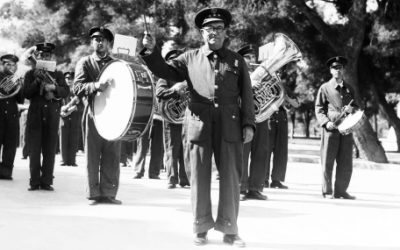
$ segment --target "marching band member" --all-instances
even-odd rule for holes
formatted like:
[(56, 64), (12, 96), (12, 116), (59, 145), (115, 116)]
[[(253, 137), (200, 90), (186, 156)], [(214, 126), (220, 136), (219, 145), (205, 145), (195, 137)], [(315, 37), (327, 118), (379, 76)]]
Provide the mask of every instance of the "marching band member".
[(74, 94), (81, 99), (84, 97), (89, 100), (85, 103), (85, 107), (83, 116), (84, 122), (84, 128), (85, 140), (84, 138), (88, 180), (88, 199), (92, 201), (91, 205), (102, 203), (114, 204), (118, 205), (123, 203), (116, 199), (119, 183), (120, 170), (119, 167), (121, 141), (110, 141), (106, 140), (99, 135), (95, 126), (93, 116), (93, 111), (91, 106), (94, 97), (98, 91), (104, 91), (110, 84), (110, 80), (102, 81), (96, 81), (100, 73), (102, 68), (113, 59), (109, 56), (110, 44), (114, 41), (114, 36), (109, 29), (102, 27), (94, 27), (89, 30), (89, 34), (91, 41), (91, 46), (94, 50), (93, 54), (81, 58), (76, 65), (74, 85)]
[(74, 72), (65, 72), (64, 75), (67, 84), (70, 88), (71, 95), (63, 99), (63, 105), (61, 108), (60, 136), (60, 148), (62, 160), (61, 166), (71, 166), (76, 167), (76, 154), (78, 150), (79, 137), (81, 136), (80, 129), (83, 110), (83, 105), (81, 101), (73, 94), (73, 90)]
[[(182, 138), (182, 129), (183, 125), (178, 123), (176, 124), (165, 119), (164, 120), (164, 150), (166, 157), (166, 164), (168, 183), (168, 189), (174, 189), (179, 182), (180, 187), (189, 186), (189, 181), (185, 169)], [(158, 79), (156, 87), (156, 97), (161, 100), (176, 99), (181, 98), (181, 96), (185, 94), (185, 90), (187, 85), (185, 81), (180, 84), (176, 84), (172, 87), (165, 79)], [(184, 52), (183, 51), (177, 50), (170, 50), (164, 57), (166, 61), (172, 60)]]
[[(346, 192), (349, 185), (352, 173), (352, 161), (353, 141), (352, 134), (343, 135), (339, 133), (335, 124), (342, 111), (348, 113), (353, 113), (353, 107), (349, 104), (354, 98), (354, 91), (343, 79), (344, 68), (347, 63), (347, 59), (341, 56), (337, 56), (329, 59), (326, 63), (330, 70), (332, 77), (328, 82), (322, 84), (318, 92), (315, 107), (316, 116), (322, 128), (321, 143), (321, 159), (323, 174), (322, 194), (324, 198), (332, 198), (355, 199), (355, 197)], [(334, 185), (334, 190), (332, 190), (332, 179), (333, 165), (336, 160), (336, 179)]]
[(163, 123), (162, 118), (158, 111), (158, 104), (155, 104), (155, 108), (152, 121), (152, 125), (137, 141), (136, 151), (134, 155), (134, 162), (133, 162), (135, 174), (133, 178), (136, 179), (140, 179), (143, 177), (145, 172), (146, 158), (148, 151), (150, 151), (150, 160), (148, 170), (148, 175), (149, 179), (160, 179), (160, 171), (163, 167), (163, 157), (164, 153), (163, 142)]
[[(55, 190), (52, 186), (54, 177), (53, 175), (60, 116), (60, 109), (61, 103), (60, 99), (65, 97), (69, 94), (69, 89), (66, 83), (63, 75), (61, 71), (50, 72), (34, 68), (26, 73), (24, 81), (24, 94), (26, 98), (30, 100), (30, 105), (28, 110), (27, 127), (26, 133), (29, 146), (30, 176), (30, 186), (29, 191), (41, 189), (51, 191)], [(55, 46), (53, 43), (42, 43), (36, 45), (36, 49), (35, 53), (36, 59), (47, 61), (51, 60)], [(41, 163), (41, 154), (43, 159)]]
[[(207, 231), (213, 228), (224, 233), (223, 242), (241, 247), (245, 246), (244, 242), (238, 235), (238, 228), (237, 221), (239, 209), (240, 178), (242, 170), (242, 151), (243, 143), (247, 143), (252, 140), (255, 128), (254, 104), (249, 74), (246, 64), (241, 56), (223, 46), (232, 17), (228, 10), (220, 8), (206, 8), (196, 14), (195, 23), (203, 38), (204, 44), (201, 48), (185, 52), (167, 64), (162, 57), (151, 36), (144, 36), (143, 43), (145, 49), (141, 52), (142, 58), (154, 74), (158, 77), (176, 82), (187, 81), (190, 94), (189, 108), (187, 109), (188, 123), (187, 135), (190, 145), (191, 184), (192, 204), (194, 218), (193, 229), (195, 234), (194, 243), (199, 246), (207, 243)], [(218, 214), (215, 222), (212, 214), (212, 210), (210, 193), (211, 189), (211, 161), (213, 154), (220, 176)]]
[[(286, 88), (284, 99), (285, 99), (284, 103), (280, 106), (278, 111), (274, 112), (269, 119), (266, 120), (267, 124), (267, 129), (265, 138), (267, 142), (266, 165), (266, 170), (265, 187), (268, 187), (282, 189), (287, 189), (289, 188), (281, 183), (285, 180), (287, 166), (288, 156), (288, 121), (287, 114), (286, 110), (284, 106), (291, 106), (295, 108), (299, 107), (299, 103), (296, 98), (293, 98), (288, 95), (289, 91), (282, 82), (283, 87)], [(271, 170), (271, 157), (273, 154), (272, 167), (272, 173)], [(280, 77), (280, 73), (277, 71), (278, 77)], [(269, 183), (269, 179), (271, 176), (271, 183)], [(282, 72), (282, 69), (279, 71)]]
[[(244, 145), (243, 154), (243, 170), (241, 181), (241, 186), (240, 199), (242, 200), (249, 199), (266, 200), (267, 196), (262, 194), (264, 183), (264, 178), (266, 170), (265, 166), (267, 158), (267, 146), (268, 142), (266, 137), (268, 122), (264, 121), (265, 122), (256, 123), (256, 129), (254, 137), (252, 141)], [(241, 55), (242, 55), (249, 69), (253, 68), (255, 67), (250, 65), (256, 63), (256, 48), (252, 45), (245, 45), (236, 52)], [(251, 159), (250, 164), (248, 166), (249, 155)]]
[[(2, 148), (2, 157), (0, 165), (0, 179), (8, 180), (12, 180), (12, 173), (14, 165), (14, 161), (17, 147), (18, 147), (19, 126), (19, 118), (17, 102), (18, 103), (22, 104), (24, 100), (21, 90), (16, 95), (0, 99), (0, 151)], [(16, 72), (17, 68), (17, 62), (20, 60), (15, 55), (9, 54), (5, 54), (0, 59), (3, 69), (0, 73), (0, 82), (4, 80), (8, 76), (12, 76)]]

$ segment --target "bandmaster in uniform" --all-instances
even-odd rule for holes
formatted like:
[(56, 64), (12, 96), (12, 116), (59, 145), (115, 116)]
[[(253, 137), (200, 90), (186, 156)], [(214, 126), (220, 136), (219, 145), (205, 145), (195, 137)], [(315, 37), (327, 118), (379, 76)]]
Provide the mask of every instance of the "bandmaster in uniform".
[[(193, 215), (194, 219), (193, 227), (195, 235), (194, 243), (198, 245), (207, 244), (207, 233), (209, 229), (213, 228), (224, 233), (223, 242), (243, 247), (245, 243), (238, 235), (238, 228), (237, 221), (239, 209), (240, 178), (242, 170), (242, 153), (243, 143), (247, 143), (252, 139), (255, 128), (254, 106), (250, 78), (246, 64), (241, 56), (223, 46), (224, 42), (227, 37), (227, 29), (231, 21), (231, 15), (228, 10), (220, 8), (206, 8), (197, 13), (195, 19), (195, 25), (199, 28), (205, 44), (201, 47), (184, 53), (171, 61), (167, 64), (163, 59), (158, 48), (154, 48), (156, 42), (149, 36), (144, 36), (143, 43), (145, 48), (141, 53), (144, 60), (154, 74), (161, 78), (176, 82), (187, 81), (190, 94), (189, 108), (187, 109), (188, 123), (187, 135), (190, 142), (191, 186)], [(212, 210), (210, 194), (211, 178), (212, 156), (213, 154), (220, 175), (218, 212), (215, 222), (212, 214)]]

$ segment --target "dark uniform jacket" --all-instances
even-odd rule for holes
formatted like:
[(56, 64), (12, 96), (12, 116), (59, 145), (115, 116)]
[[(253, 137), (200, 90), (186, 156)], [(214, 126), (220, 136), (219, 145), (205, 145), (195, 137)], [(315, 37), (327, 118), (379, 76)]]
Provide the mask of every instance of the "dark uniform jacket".
[(55, 98), (58, 98), (50, 101), (46, 100), (45, 96), (41, 92), (41, 88), (42, 80), (35, 76), (35, 69), (34, 69), (27, 72), (25, 76), (24, 83), (24, 94), (26, 98), (30, 100), (29, 115), (30, 119), (28, 122), (28, 127), (31, 123), (32, 128), (38, 126), (42, 123), (36, 119), (40, 120), (42, 116), (42, 107), (50, 104), (55, 107), (55, 112), (59, 113), (61, 105), (61, 100), (69, 95), (69, 88), (65, 81), (63, 73), (59, 71), (52, 72), (48, 72), (53, 78), (57, 84), (54, 94)]
[[(325, 127), (326, 123), (330, 121), (335, 123), (342, 111), (342, 108), (350, 103), (350, 101), (354, 99), (354, 91), (349, 85), (344, 82), (343, 85), (344, 86), (341, 90), (340, 87), (333, 78), (331, 80), (325, 83), (321, 86), (316, 98), (315, 109), (317, 119), (321, 126)], [(352, 106), (356, 106), (354, 103)]]
[(201, 122), (194, 123), (193, 121), (189, 123), (188, 133), (188, 138), (193, 142), (199, 142), (208, 138), (211, 132), (208, 127), (211, 119), (207, 112), (209, 104), (217, 107), (221, 104), (222, 114), (223, 137), (226, 141), (237, 142), (242, 140), (242, 128), (246, 126), (251, 126), (255, 130), (254, 105), (253, 97), (249, 75), (246, 64), (240, 55), (225, 48), (218, 50), (219, 63), (214, 70), (210, 63), (210, 58), (214, 52), (203, 46), (201, 48), (189, 51), (184, 53), (172, 60), (167, 64), (156, 47), (151, 55), (146, 55), (142, 57), (150, 69), (156, 76), (176, 82), (187, 81), (191, 100), (189, 104), (189, 108), (192, 113), (192, 118)]

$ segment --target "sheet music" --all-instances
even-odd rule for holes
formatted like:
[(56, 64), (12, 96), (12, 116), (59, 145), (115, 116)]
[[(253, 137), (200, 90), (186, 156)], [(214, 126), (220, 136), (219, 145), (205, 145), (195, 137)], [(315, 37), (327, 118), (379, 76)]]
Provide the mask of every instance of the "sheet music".
[(56, 69), (56, 61), (39, 60), (37, 60), (36, 63), (36, 68), (39, 69), (48, 70), (46, 71), (54, 72)]
[(273, 46), (273, 43), (268, 43), (260, 47), (259, 48), (259, 52), (258, 61), (261, 62), (265, 61), (269, 56), (269, 51), (271, 51), (271, 47)]
[(134, 37), (117, 34), (115, 36), (112, 52), (115, 55), (121, 54), (123, 55), (127, 55), (133, 57), (137, 56), (136, 55), (137, 39)]

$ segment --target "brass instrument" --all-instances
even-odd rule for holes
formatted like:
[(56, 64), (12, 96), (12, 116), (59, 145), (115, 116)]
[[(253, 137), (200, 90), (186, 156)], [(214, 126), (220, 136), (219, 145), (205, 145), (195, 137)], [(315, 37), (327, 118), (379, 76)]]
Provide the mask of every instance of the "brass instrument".
[(185, 111), (188, 105), (189, 97), (189, 93), (187, 89), (187, 85), (186, 82), (179, 84), (180, 84), (178, 91), (180, 93), (179, 97), (175, 98), (171, 98), (167, 100), (160, 100), (159, 107), (160, 105), (160, 112), (164, 119), (171, 123), (176, 124), (182, 124), (184, 120)]
[(22, 87), (23, 83), (23, 77), (19, 78), (15, 77), (15, 75), (9, 75), (5, 77), (0, 81), (0, 99), (3, 99), (11, 97), (15, 95), (19, 92)]
[(283, 104), (285, 97), (285, 90), (280, 79), (276, 74), (277, 71), (289, 62), (299, 60), (302, 58), (302, 54), (296, 44), (292, 40), (282, 33), (276, 33), (274, 36), (274, 41), (265, 45), (266, 59), (252, 72), (250, 76), (252, 83), (255, 104), (256, 118), (256, 123), (262, 122), (269, 118)]
[[(18, 64), (16, 72), (13, 74), (8, 75), (3, 78), (0, 82), (0, 99), (8, 98), (13, 96), (17, 94), (21, 89), (23, 85), (24, 81), (25, 74), (32, 68), (26, 60), (20, 60)], [(21, 57), (22, 58), (26, 57), (26, 54), (30, 52), (29, 51), (28, 49)]]

